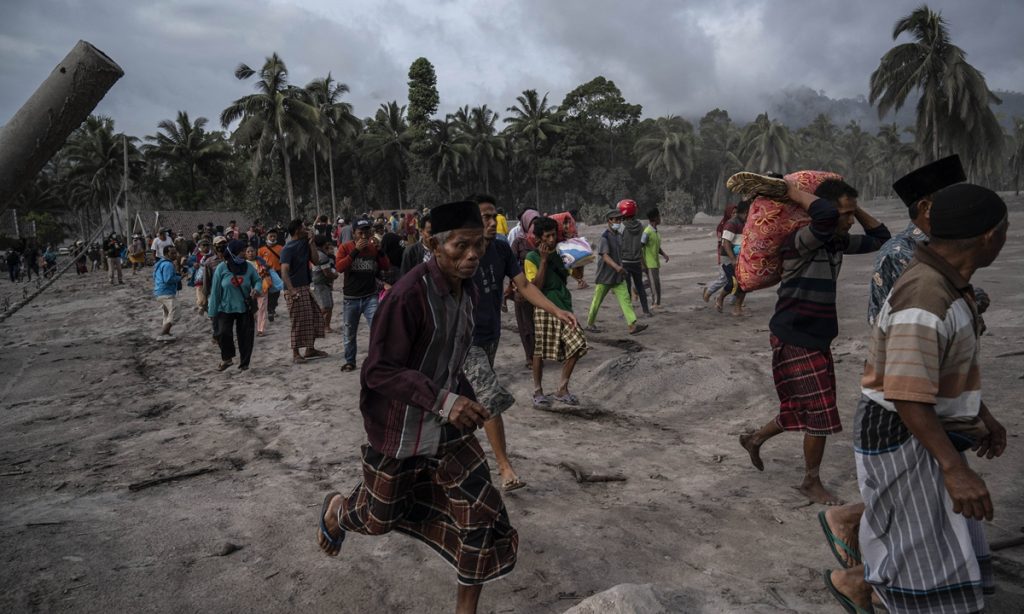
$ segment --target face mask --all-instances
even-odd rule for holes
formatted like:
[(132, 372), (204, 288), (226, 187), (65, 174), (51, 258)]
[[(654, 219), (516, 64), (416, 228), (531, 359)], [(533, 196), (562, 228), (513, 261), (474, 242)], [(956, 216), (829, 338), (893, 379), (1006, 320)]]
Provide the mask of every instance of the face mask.
[(616, 223), (612, 225), (612, 227), (613, 231), (617, 233), (621, 233), (623, 229), (623, 224), (621, 223)]
[(272, 246), (276, 244), (276, 240), (274, 239), (267, 239), (266, 243), (267, 243), (268, 246)]

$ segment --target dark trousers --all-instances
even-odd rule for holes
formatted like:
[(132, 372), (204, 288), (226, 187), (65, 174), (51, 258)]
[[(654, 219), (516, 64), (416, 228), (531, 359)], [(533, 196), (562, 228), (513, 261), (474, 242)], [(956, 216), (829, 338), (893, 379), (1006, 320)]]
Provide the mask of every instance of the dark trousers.
[[(232, 313), (218, 312), (217, 317), (218, 343), (220, 348), (222, 361), (232, 360), (236, 354), (234, 335), (238, 336), (238, 352), (240, 356), (240, 366), (245, 367), (249, 366), (254, 344), (255, 330), (255, 320), (249, 312), (241, 313)], [(233, 326), (236, 333), (231, 332)]]
[(631, 293), (634, 286), (640, 300), (642, 311), (646, 314), (650, 314), (646, 292), (643, 281), (643, 270), (642, 263), (638, 262), (623, 262), (622, 265), (626, 273), (626, 280), (627, 288)]
[(281, 294), (281, 292), (269, 292), (268, 295), (268, 303), (267, 307), (268, 311), (268, 314), (272, 316), (276, 314), (276, 308), (278, 304)]
[(535, 332), (533, 315), (534, 309), (533, 305), (526, 301), (527, 300), (514, 300), (516, 318), (518, 330), (523, 347), (527, 362), (532, 361), (535, 347)]

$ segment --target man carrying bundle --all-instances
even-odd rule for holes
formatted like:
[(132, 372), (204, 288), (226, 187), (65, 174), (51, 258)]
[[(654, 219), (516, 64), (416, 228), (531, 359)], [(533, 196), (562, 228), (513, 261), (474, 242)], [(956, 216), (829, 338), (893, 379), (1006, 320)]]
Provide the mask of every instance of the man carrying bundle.
[[(789, 235), (781, 245), (782, 275), (775, 312), (770, 322), (774, 380), (780, 403), (779, 414), (757, 431), (740, 436), (740, 443), (748, 452), (755, 469), (764, 470), (759, 450), (765, 441), (787, 430), (804, 432), (805, 477), (797, 489), (813, 502), (836, 506), (842, 502), (825, 488), (818, 474), (827, 436), (842, 430), (837, 406), (834, 365), (829, 346), (838, 333), (836, 306), (836, 284), (844, 255), (875, 252), (891, 236), (886, 227), (857, 205), (857, 190), (840, 180), (831, 179), (822, 182), (813, 195), (801, 190), (795, 182), (788, 181), (788, 199), (808, 211), (812, 222)], [(865, 229), (865, 235), (850, 235), (849, 231), (855, 220)]]

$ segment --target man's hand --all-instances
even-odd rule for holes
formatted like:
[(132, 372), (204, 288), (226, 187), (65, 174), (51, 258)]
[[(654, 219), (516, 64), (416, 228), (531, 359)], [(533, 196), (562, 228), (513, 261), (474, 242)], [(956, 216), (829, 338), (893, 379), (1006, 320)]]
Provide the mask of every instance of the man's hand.
[(554, 249), (545, 242), (541, 242), (538, 246), (538, 251), (542, 257), (542, 262), (546, 260), (548, 256), (554, 252)]
[(480, 404), (462, 396), (458, 396), (453, 406), (448, 415), (448, 422), (462, 430), (474, 430), (483, 426), (485, 422), (491, 417), (489, 411)]
[(369, 240), (361, 238), (355, 241), (355, 246), (358, 251), (364, 250), (369, 244)]
[(662, 254), (665, 263), (668, 263), (669, 261), (669, 256), (666, 254)]
[(564, 324), (574, 329), (579, 327), (578, 321), (573, 313), (565, 310), (560, 310), (555, 316)]
[(966, 464), (962, 463), (947, 471), (943, 471), (944, 483), (953, 502), (953, 511), (963, 515), (968, 518), (993, 520), (993, 506), (985, 482), (971, 469)]
[(977, 441), (972, 449), (976, 451), (978, 457), (985, 457), (989, 459), (1000, 456), (1005, 450), (1007, 443), (1007, 434), (1006, 430), (991, 414), (987, 412), (980, 417), (989, 431), (989, 435)]

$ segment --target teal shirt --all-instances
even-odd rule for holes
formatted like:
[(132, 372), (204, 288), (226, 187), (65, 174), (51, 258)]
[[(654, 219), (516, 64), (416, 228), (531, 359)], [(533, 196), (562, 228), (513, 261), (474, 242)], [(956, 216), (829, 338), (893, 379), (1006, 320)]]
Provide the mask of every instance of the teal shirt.
[(233, 285), (232, 281), (236, 276), (228, 270), (227, 263), (221, 262), (217, 267), (213, 275), (208, 302), (208, 315), (215, 318), (217, 313), (243, 313), (247, 312), (244, 296), (248, 296), (253, 288), (257, 288), (257, 293), (261, 293), (262, 282), (254, 267), (247, 263), (245, 275), (240, 276), (243, 282), (238, 286)]

